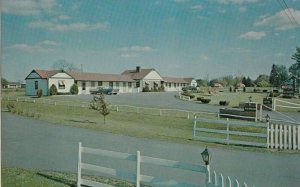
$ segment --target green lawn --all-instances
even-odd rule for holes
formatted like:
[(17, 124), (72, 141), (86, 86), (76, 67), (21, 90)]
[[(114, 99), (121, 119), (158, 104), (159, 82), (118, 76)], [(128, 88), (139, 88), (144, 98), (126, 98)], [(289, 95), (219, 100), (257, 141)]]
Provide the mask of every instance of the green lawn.
[[(45, 171), (33, 170), (29, 170), (17, 168), (5, 167), (1, 169), (2, 173), (2, 187), (33, 187), (37, 186), (42, 187), (75, 187), (77, 183), (77, 175), (75, 174), (56, 172)], [(101, 177), (90, 177), (84, 176), (83, 178), (111, 185), (121, 187), (132, 187), (135, 186), (131, 183), (124, 181), (112, 179)]]

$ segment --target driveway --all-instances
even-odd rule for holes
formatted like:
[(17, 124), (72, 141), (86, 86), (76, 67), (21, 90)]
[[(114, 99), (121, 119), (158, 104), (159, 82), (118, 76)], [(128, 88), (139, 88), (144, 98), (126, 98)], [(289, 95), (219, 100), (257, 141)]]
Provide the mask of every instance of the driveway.
[[(192, 163), (203, 163), (200, 154), (204, 149), (204, 147), (180, 144), (158, 141), (115, 135), (109, 133), (97, 132), (71, 127), (55, 125), (48, 123), (7, 113), (2, 113), (2, 160), (3, 166), (12, 166), (24, 168), (31, 168), (45, 170), (72, 172), (77, 172), (77, 147), (80, 140), (84, 146), (113, 150), (121, 152), (134, 153), (138, 150), (144, 155), (181, 161)], [(222, 172), (224, 176), (236, 177), (240, 182), (245, 181), (250, 186), (255, 185), (256, 187), (277, 186), (300, 186), (300, 158), (299, 154), (274, 153), (262, 153), (232, 150), (210, 148), (213, 154), (212, 158), (211, 167), (218, 172)], [(142, 173), (178, 179), (196, 184), (203, 180), (203, 176), (186, 172), (178, 172), (176, 171), (168, 172), (163, 168), (157, 168), (150, 166), (142, 169)], [(101, 164), (118, 168), (134, 169), (136, 165), (128, 163), (121, 163), (116, 160), (105, 158), (88, 157), (84, 154), (83, 161), (91, 163), (96, 163), (101, 162)]]
[[(193, 102), (185, 101), (175, 98), (174, 96), (178, 92), (146, 92), (142, 93), (136, 93), (134, 94), (126, 93), (115, 95), (107, 95), (106, 98), (110, 103), (115, 104), (125, 104), (135, 106), (141, 106), (157, 108), (166, 108), (186, 110), (191, 111), (210, 112), (214, 113), (218, 113), (220, 108), (224, 108), (224, 106), (200, 104)], [(263, 111), (262, 115), (264, 119), (264, 117), (268, 114), (272, 119), (277, 120), (285, 120), (292, 121), (292, 119), (297, 120), (300, 124), (300, 117), (299, 113), (283, 113), (267, 111)], [(86, 101), (90, 101), (93, 96), (89, 95), (79, 95), (78, 98)]]

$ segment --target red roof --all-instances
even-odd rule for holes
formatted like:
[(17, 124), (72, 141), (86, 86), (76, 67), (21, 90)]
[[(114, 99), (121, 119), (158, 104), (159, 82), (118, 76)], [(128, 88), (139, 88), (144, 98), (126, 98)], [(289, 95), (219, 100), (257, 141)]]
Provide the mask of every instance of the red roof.
[(123, 82), (134, 82), (134, 81), (130, 76), (115, 74), (107, 74), (95, 73), (77, 72), (68, 72), (68, 74), (72, 76), (75, 80), (88, 81), (106, 81)]
[(187, 84), (192, 83), (190, 82), (194, 79), (192, 78), (184, 78), (170, 77), (163, 77), (164, 81), (170, 83), (189, 83)]
[(155, 71), (155, 69), (140, 69), (140, 71), (137, 71), (136, 69), (134, 70), (127, 70), (122, 73), (122, 75), (126, 75), (131, 77), (132, 79), (136, 80), (140, 80), (145, 78), (151, 71)]
[(51, 77), (56, 74), (63, 71), (59, 70), (34, 70), (31, 72), (36, 72), (41, 78), (46, 79)]

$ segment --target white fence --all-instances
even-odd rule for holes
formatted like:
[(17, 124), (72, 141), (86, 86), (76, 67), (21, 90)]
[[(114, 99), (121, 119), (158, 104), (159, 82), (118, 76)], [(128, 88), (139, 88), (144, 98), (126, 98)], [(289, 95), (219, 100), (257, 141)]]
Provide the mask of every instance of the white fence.
[[(266, 131), (267, 125), (263, 123), (248, 122), (231, 120), (230, 122), (228, 118), (225, 120), (215, 120), (196, 118), (194, 120), (193, 135), (193, 139), (211, 142), (215, 142), (227, 144), (246, 145), (251, 146), (264, 147), (268, 147), (267, 140), (268, 135), (266, 132), (251, 132), (239, 131), (237, 127), (251, 127), (259, 129), (262, 128), (262, 131)], [(232, 135), (242, 137), (252, 137), (259, 138), (266, 141), (263, 143), (259, 142), (252, 140), (245, 141), (237, 139), (231, 138)], [(205, 124), (213, 128), (204, 127)], [(236, 128), (236, 130), (231, 130), (231, 128)], [(203, 135), (204, 133), (208, 133), (208, 135)]]
[[(204, 116), (214, 118), (217, 116), (217, 113), (201, 111), (193, 111), (177, 109), (158, 108), (150, 107), (145, 107), (126, 105), (111, 105), (111, 109), (118, 112), (126, 112), (133, 113), (150, 115), (163, 116), (171, 116), (190, 119), (195, 118), (193, 117), (197, 115)], [(88, 102), (84, 102), (66, 101), (47, 99), (41, 98), (19, 97), (7, 97), (9, 98), (4, 98), (10, 101), (25, 102), (34, 103), (45, 104), (57, 106), (78, 107), (88, 108), (91, 104)]]
[(273, 100), (273, 111), (276, 111), (278, 107), (292, 109), (300, 109), (300, 104), (298, 104), (282, 100), (275, 98)]
[(300, 150), (300, 125), (287, 125), (275, 124), (272, 124), (268, 125), (268, 142), (269, 148), (278, 149), (279, 149)]
[[(91, 148), (87, 147), (82, 147), (81, 141), (79, 144), (78, 165), (77, 187), (81, 187), (81, 185), (96, 187), (111, 187), (111, 185), (105, 184), (82, 178), (82, 170), (92, 171), (120, 179), (132, 182), (138, 187), (142, 184), (153, 186), (160, 186), (193, 187), (205, 186), (210, 187), (231, 187), (232, 185), (230, 177), (227, 177), (224, 181), (224, 177), (221, 173), (218, 177), (215, 171), (211, 174), (210, 167), (196, 164), (193, 164), (176, 161), (157, 158), (145, 156), (142, 156), (138, 150), (136, 154), (131, 154), (111, 151)], [(202, 185), (198, 184), (189, 184), (174, 180), (165, 180), (155, 176), (151, 176), (145, 175), (141, 173), (141, 164), (147, 164), (165, 167), (170, 169), (172, 168), (189, 171), (196, 172), (204, 175), (205, 179)], [(136, 166), (135, 173), (131, 173), (127, 171), (122, 171), (111, 168), (104, 167), (90, 164), (82, 162), (82, 157), (83, 153), (88, 154), (96, 155), (128, 161), (135, 162)], [(236, 178), (233, 183), (234, 186), (239, 187), (239, 183)], [(242, 187), (247, 187), (246, 183), (243, 183)], [(216, 179), (218, 178), (218, 182)]]

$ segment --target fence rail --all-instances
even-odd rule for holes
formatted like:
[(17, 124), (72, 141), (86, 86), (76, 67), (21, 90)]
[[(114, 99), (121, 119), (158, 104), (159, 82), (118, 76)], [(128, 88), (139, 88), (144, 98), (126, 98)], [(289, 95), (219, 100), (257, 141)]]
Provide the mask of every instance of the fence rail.
[[(119, 152), (97, 149), (87, 147), (83, 147), (81, 142), (79, 142), (78, 162), (78, 166), (77, 187), (81, 187), (81, 185), (85, 185), (95, 187), (112, 187), (111, 185), (105, 184), (82, 178), (82, 170), (86, 170), (93, 171), (107, 175), (115, 177), (119, 179), (126, 180), (131, 182), (135, 182), (136, 186), (140, 187), (140, 183), (153, 186), (165, 186), (188, 187), (200, 187), (198, 186), (215, 187), (219, 186), (222, 187), (231, 187), (231, 180), (228, 176), (225, 181), (221, 173), (219, 181), (215, 180), (217, 176), (215, 170), (211, 176), (211, 173), (209, 165), (207, 166), (176, 161), (146, 156), (142, 156), (138, 150), (135, 154), (131, 154)], [(155, 176), (151, 176), (145, 175), (141, 173), (141, 163), (147, 164), (143, 166), (152, 165), (161, 166), (161, 167), (178, 169), (200, 173), (199, 174), (204, 174), (205, 180), (203, 185), (195, 184), (189, 184), (187, 183), (169, 179), (165, 180)], [(131, 173), (127, 171), (121, 171), (116, 169), (95, 165), (82, 162), (82, 157), (83, 153), (90, 154), (112, 158), (124, 160), (132, 161), (136, 163), (136, 168), (135, 173)], [(234, 185), (239, 183), (236, 178)], [(244, 183), (243, 187), (247, 187), (246, 183)]]
[[(215, 118), (219, 115), (218, 114), (213, 112), (197, 111), (193, 111), (178, 109), (165, 108), (145, 107), (140, 106), (122, 105), (111, 105), (111, 109), (114, 111), (121, 112), (125, 112), (141, 114), (160, 116), (174, 116), (182, 118), (192, 119), (196, 115), (200, 116), (204, 116), (208, 117)], [(87, 102), (62, 101), (58, 100), (47, 99), (41, 98), (17, 97), (8, 97), (6, 98), (2, 98), (10, 101), (25, 102), (34, 103), (45, 104), (57, 106), (77, 107), (88, 108), (91, 104)]]
[[(267, 133), (253, 132), (247, 132), (236, 130), (231, 130), (231, 128), (236, 127), (241, 127), (246, 126), (250, 127), (267, 129), (267, 125), (263, 123), (248, 122), (236, 121), (232, 120), (231, 122), (227, 117), (227, 120), (214, 120), (198, 118), (195, 118), (194, 121), (193, 135), (194, 139), (198, 140), (228, 144), (246, 145), (251, 146), (263, 147), (267, 147), (268, 146), (267, 139), (268, 135)], [(236, 135), (240, 137), (242, 136), (249, 137), (260, 138), (265, 139), (265, 143), (258, 142), (256, 139), (256, 141), (252, 141), (248, 140), (247, 141), (236, 139), (231, 138), (231, 135)], [(213, 136), (197, 135), (202, 132), (213, 134)], [(202, 127), (198, 127), (204, 124), (208, 124), (212, 128)], [(224, 136), (223, 138), (218, 136), (218, 134), (220, 134)]]

